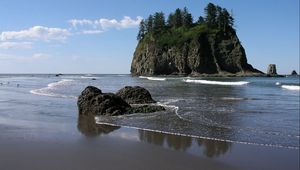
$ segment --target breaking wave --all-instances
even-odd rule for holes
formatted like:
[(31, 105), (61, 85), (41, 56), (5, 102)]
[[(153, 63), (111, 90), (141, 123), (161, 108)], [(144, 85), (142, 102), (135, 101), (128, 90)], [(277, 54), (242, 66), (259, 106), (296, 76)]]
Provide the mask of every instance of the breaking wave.
[(245, 81), (231, 82), (216, 81), (204, 80), (198, 80), (188, 79), (184, 79), (186, 80), (182, 80), (188, 83), (197, 83), (201, 84), (216, 85), (225, 85), (236, 86), (245, 85), (249, 83), (250, 82)]
[(300, 90), (300, 86), (296, 85), (282, 85), (281, 87), (288, 90)]
[(48, 84), (47, 87), (42, 88), (38, 89), (31, 90), (30, 93), (38, 95), (53, 97), (70, 98), (78, 98), (75, 96), (63, 94), (55, 93), (54, 94), (53, 90), (67, 86), (71, 85), (74, 81), (75, 80), (69, 79), (63, 79), (60, 81)]
[(165, 81), (166, 79), (167, 78), (157, 77), (149, 77), (143, 76), (139, 76), (139, 78), (151, 80), (160, 81)]

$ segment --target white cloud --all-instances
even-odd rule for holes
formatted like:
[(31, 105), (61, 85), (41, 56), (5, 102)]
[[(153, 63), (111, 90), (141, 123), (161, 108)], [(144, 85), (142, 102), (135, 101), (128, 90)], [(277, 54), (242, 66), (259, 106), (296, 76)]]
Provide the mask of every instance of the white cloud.
[(69, 22), (72, 26), (73, 28), (77, 29), (84, 28), (81, 32), (81, 33), (86, 34), (98, 34), (103, 32), (111, 28), (118, 29), (134, 28), (138, 26), (142, 19), (143, 18), (139, 16), (134, 19), (130, 18), (132, 17), (124, 16), (123, 19), (119, 20), (119, 21), (115, 19), (110, 19), (102, 18), (97, 20), (79, 19), (75, 19), (69, 20)]
[(80, 33), (87, 34), (97, 34), (105, 32), (102, 30), (95, 30), (97, 29), (93, 30), (84, 30)]
[(32, 47), (32, 42), (0, 42), (0, 48), (5, 49), (31, 49)]
[(31, 61), (42, 60), (46, 59), (50, 57), (50, 55), (42, 53), (35, 53), (31, 55), (27, 56), (20, 56), (8, 54), (1, 54), (0, 52), (0, 60), (18, 61)]
[(67, 29), (57, 28), (52, 28), (41, 26), (34, 26), (30, 28), (25, 30), (17, 31), (5, 31), (1, 33), (0, 37), (2, 41), (17, 40), (23, 40), (32, 41), (39, 40), (46, 41), (57, 40), (61, 41), (66, 39), (67, 37), (71, 35), (71, 34)]

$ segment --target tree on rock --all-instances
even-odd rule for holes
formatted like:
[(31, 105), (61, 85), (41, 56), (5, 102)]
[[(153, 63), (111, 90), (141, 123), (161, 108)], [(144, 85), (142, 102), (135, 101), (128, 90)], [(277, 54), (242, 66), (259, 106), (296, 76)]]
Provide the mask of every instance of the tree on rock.
[(144, 38), (146, 32), (145, 28), (146, 29), (145, 23), (144, 20), (142, 20), (139, 25), (139, 30), (137, 38), (137, 40), (140, 40)]
[(209, 26), (215, 26), (216, 24), (217, 13), (217, 9), (215, 5), (211, 3), (210, 2), (204, 10), (205, 10), (206, 17), (205, 19)]

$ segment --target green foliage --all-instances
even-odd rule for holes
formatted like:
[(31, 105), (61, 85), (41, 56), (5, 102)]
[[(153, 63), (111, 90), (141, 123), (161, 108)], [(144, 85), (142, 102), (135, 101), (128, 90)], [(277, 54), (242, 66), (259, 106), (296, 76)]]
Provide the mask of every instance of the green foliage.
[(193, 16), (189, 13), (187, 8), (181, 9), (177, 8), (174, 12), (169, 14), (167, 21), (165, 21), (165, 16), (163, 12), (157, 12), (153, 15), (149, 15), (149, 16), (145, 21), (143, 20), (140, 25), (140, 29), (137, 37), (140, 42), (140, 45), (143, 45), (143, 42), (148, 42), (150, 41), (155, 42), (162, 46), (170, 46), (174, 45), (179, 46), (186, 42), (197, 38), (201, 35), (207, 33), (211, 33), (220, 31), (225, 32), (233, 30), (234, 19), (227, 10), (211, 3), (210, 2), (204, 10), (206, 15), (205, 17), (200, 16), (197, 22), (193, 23)]

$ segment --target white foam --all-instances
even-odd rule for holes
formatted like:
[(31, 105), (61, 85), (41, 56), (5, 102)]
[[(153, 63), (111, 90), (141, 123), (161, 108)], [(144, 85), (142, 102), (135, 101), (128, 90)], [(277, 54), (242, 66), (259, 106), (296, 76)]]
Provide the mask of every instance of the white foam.
[(281, 87), (288, 90), (300, 90), (300, 86), (294, 85), (282, 85)]
[(82, 76), (79, 78), (86, 79), (96, 79), (100, 77), (87, 76)]
[(274, 83), (277, 85), (281, 85), (281, 83), (279, 82)]
[(149, 77), (143, 76), (139, 76), (139, 78), (147, 79), (150, 80), (161, 81), (165, 81), (166, 79), (167, 78), (155, 77)]
[(223, 97), (220, 99), (225, 100), (247, 100), (245, 98), (233, 97)]
[(69, 84), (73, 84), (71, 83), (75, 81), (71, 79), (63, 79), (60, 81), (48, 84), (47, 87), (42, 88), (38, 89), (30, 90), (30, 93), (38, 95), (53, 97), (70, 98), (78, 98), (75, 96), (67, 95), (54, 93), (50, 91), (52, 90), (66, 86), (71, 85)]
[(232, 82), (215, 81), (205, 80), (201, 80), (185, 79), (187, 80), (182, 80), (189, 83), (209, 84), (210, 85), (225, 85), (236, 86), (245, 85), (249, 83), (249, 82), (244, 81)]

